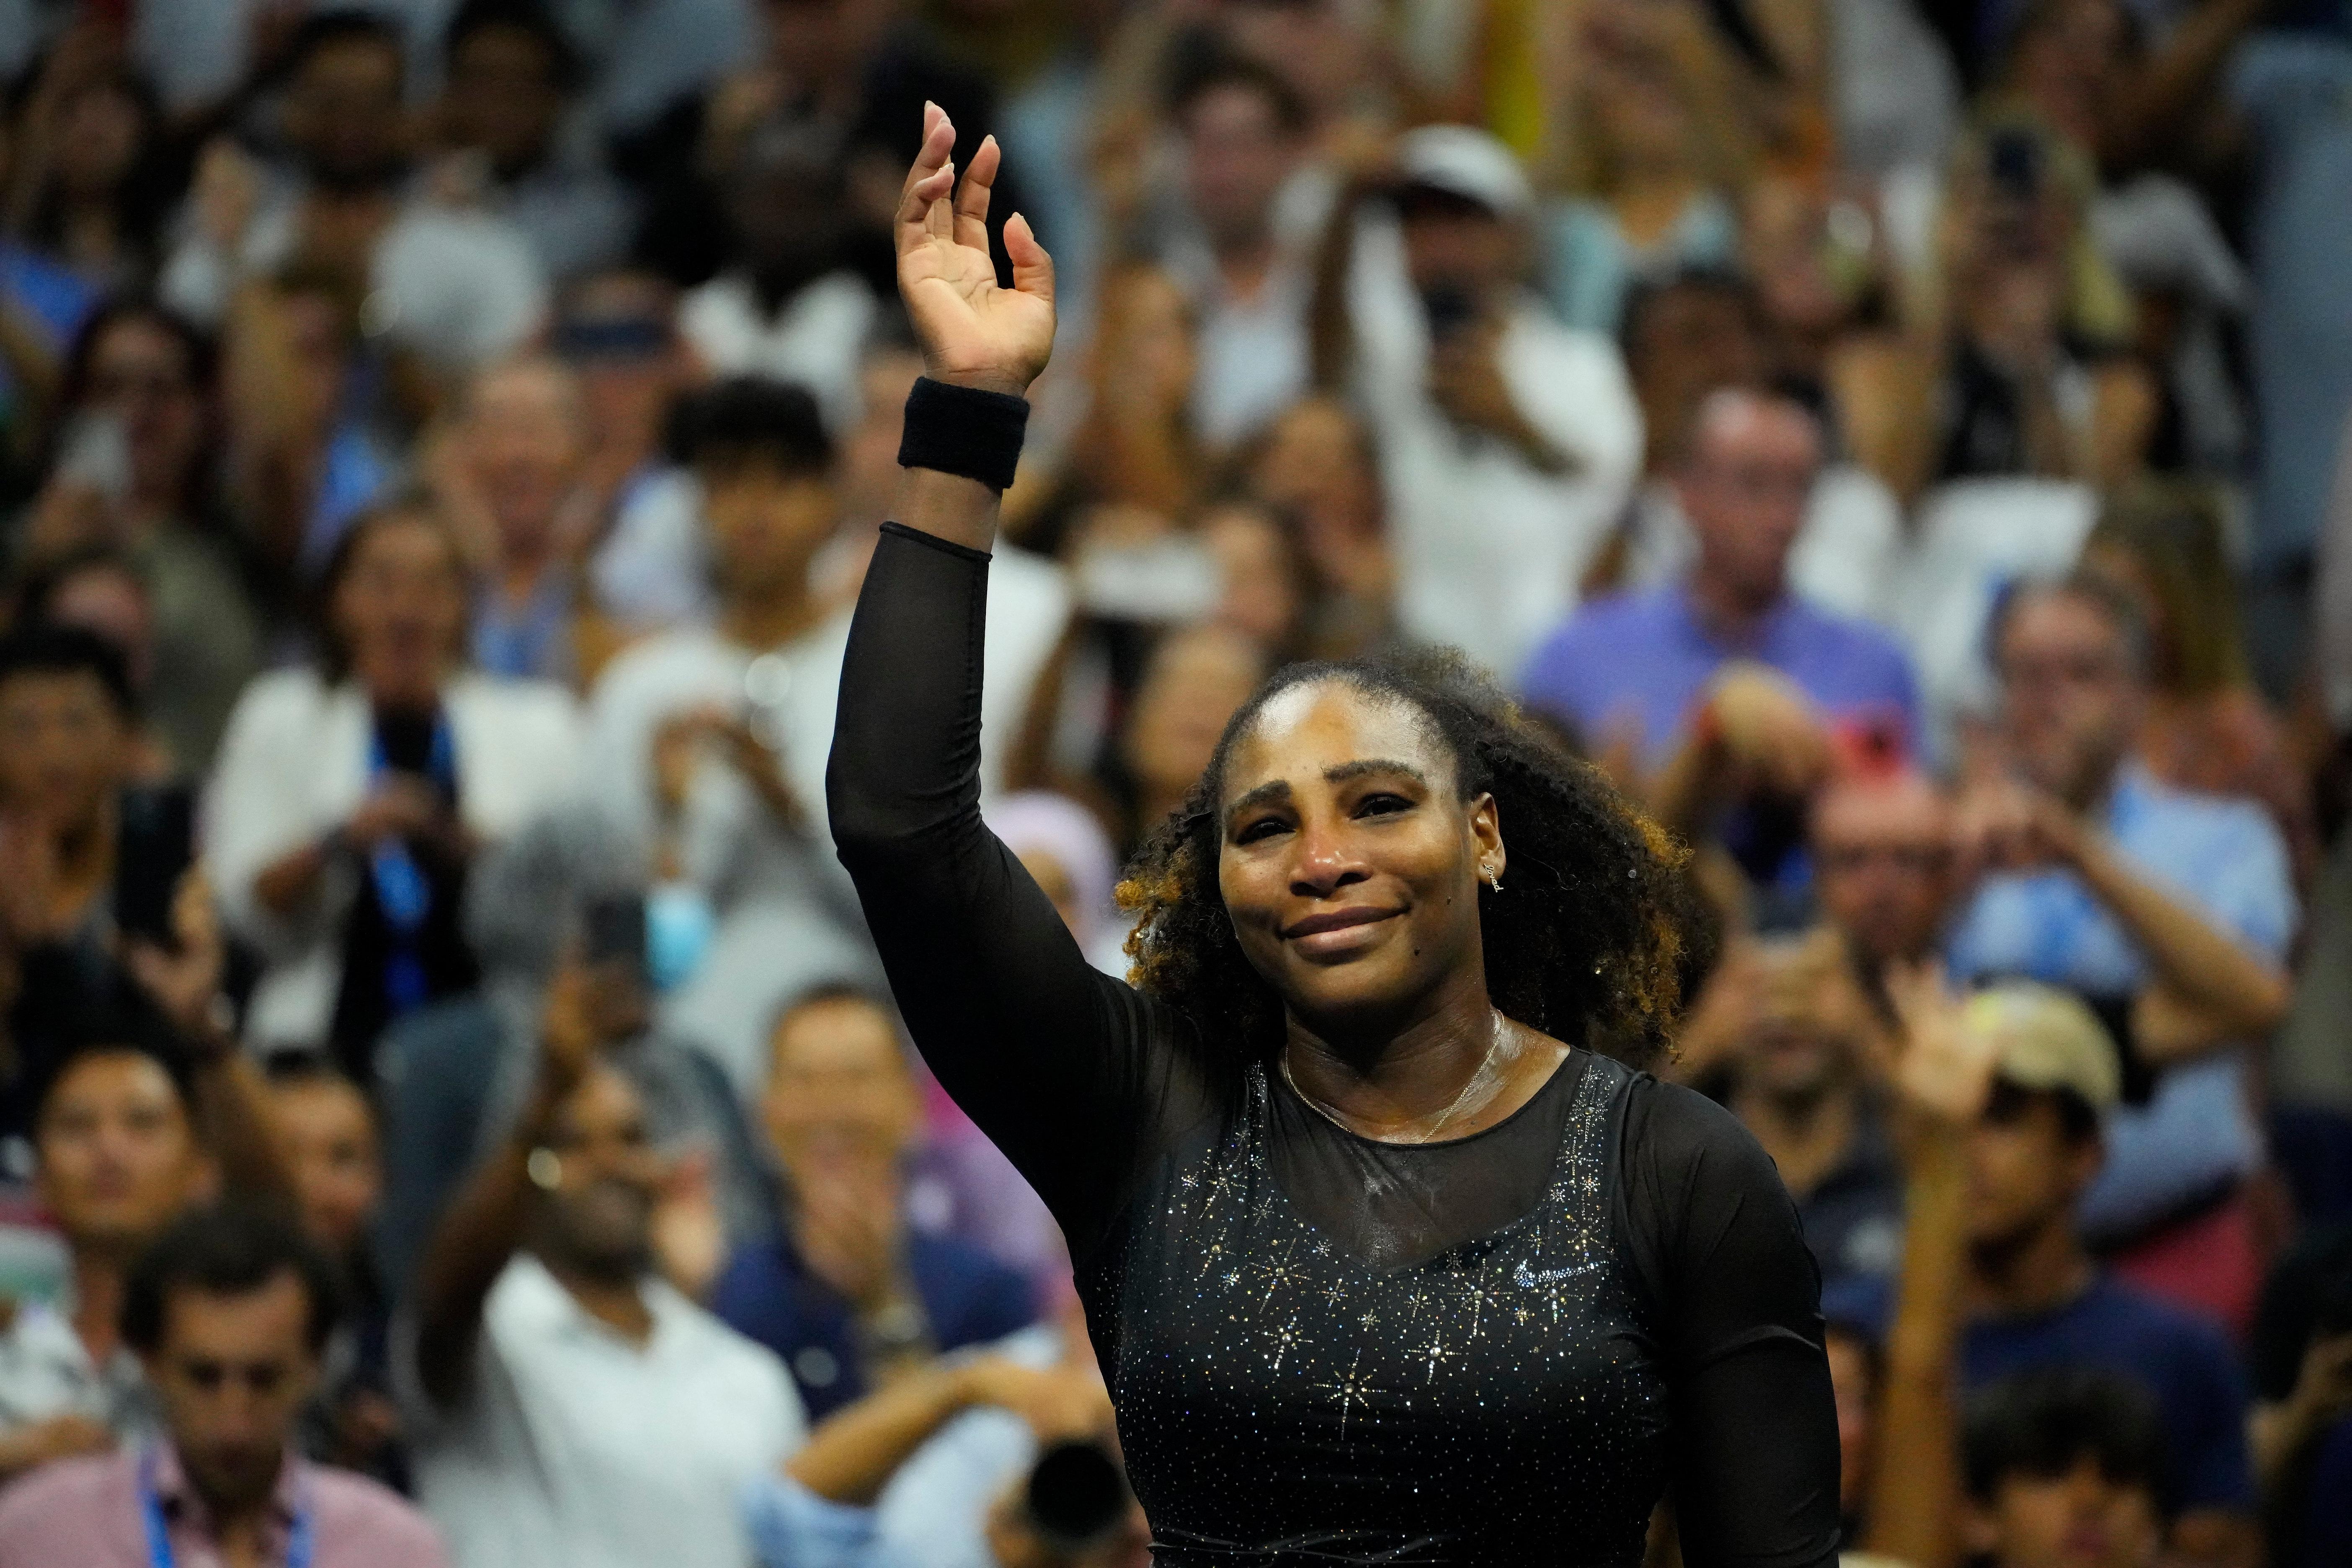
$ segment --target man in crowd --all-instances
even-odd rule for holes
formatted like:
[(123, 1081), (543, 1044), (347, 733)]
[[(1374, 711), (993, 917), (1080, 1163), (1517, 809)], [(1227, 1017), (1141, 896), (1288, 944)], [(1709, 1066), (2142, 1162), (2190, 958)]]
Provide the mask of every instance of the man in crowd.
[(2230, 1344), (2210, 1322), (2140, 1291), (2097, 1267), (2085, 1248), (2075, 1212), (2103, 1163), (2103, 1125), (2117, 1103), (2119, 1076), (2114, 1043), (2080, 1001), (2045, 987), (2011, 984), (1970, 1010), (1969, 1024), (1996, 1040), (1992, 1091), (1966, 1146), (1966, 1202), (1937, 1208), (1933, 1220), (1914, 1217), (1905, 1256), (1903, 1313), (1920, 1314), (1916, 1293), (1952, 1280), (1958, 1381), (1977, 1390), (2015, 1373), (2049, 1366), (2099, 1369), (2128, 1378), (2155, 1401), (2168, 1455), (2164, 1492), (2179, 1513), (2172, 1548), (2181, 1563), (2235, 1568), (2251, 1562), (2255, 1535), (2246, 1429), (2247, 1390)]
[(1284, 79), (1262, 64), (1206, 49), (1171, 91), (1171, 114), (1182, 138), (1185, 197), (1191, 222), (1161, 247), (1160, 262), (1182, 283), (1194, 304), (1198, 363), (1191, 403), (1194, 431), (1213, 448), (1225, 449), (1297, 400), (1308, 383), (1307, 316), (1311, 293), (1311, 245), (1332, 197), (1328, 180), (1307, 167), (1307, 110)]
[(889, 1011), (860, 992), (831, 987), (804, 997), (776, 1024), (762, 1110), (771, 1143), (788, 1183), (789, 1226), (776, 1240), (738, 1252), (717, 1286), (713, 1307), (729, 1323), (776, 1352), (792, 1370), (813, 1417), (819, 1418), (944, 1352), (996, 1340), (1027, 1324), (1034, 1315), (1031, 1288), (1025, 1278), (968, 1245), (911, 1230), (906, 1223), (905, 1165), (919, 1131), (920, 1098), (908, 1054)]
[(22, 1302), (0, 1329), (0, 1477), (15, 1475), (50, 1459), (96, 1451), (152, 1428), (153, 1412), (135, 1358), (124, 1346), (119, 1322), (128, 1271), (140, 1250), (193, 1205), (221, 1193), (282, 1199), (289, 1184), (272, 1140), (259, 1075), (208, 1018), (222, 957), (216, 931), (199, 916), (205, 900), (197, 896), (182, 900), (181, 955), (142, 963), (142, 981), (157, 999), (154, 1006), (88, 1018), (85, 1036), (55, 1063), (34, 1106), (35, 1190), (66, 1244), (69, 1266), (66, 1295), (54, 1304)]
[(1562, 327), (1524, 284), (1536, 203), (1514, 154), (1487, 134), (1462, 126), (1427, 126), (1399, 140), (1393, 221), (1377, 207), (1341, 208), (1334, 220), (1354, 259), (1317, 299), (1318, 374), (1328, 381), (1348, 369), (1350, 388), (1375, 431), (1391, 506), (1402, 625), (1416, 637), (1457, 645), (1494, 669), (1517, 669), (1547, 629), (1575, 603), (1578, 583), (1625, 499), (1641, 462), (1641, 418), (1613, 344)]
[(366, 10), (320, 9), (304, 17), (285, 57), (286, 83), (279, 117), (290, 159), (286, 168), (258, 168), (226, 140), (208, 149), (194, 186), (184, 237), (161, 272), (158, 289), (172, 305), (209, 326), (223, 321), (243, 281), (274, 273), (291, 262), (340, 280), (352, 300), (376, 290), (392, 341), (439, 368), (462, 371), (513, 349), (535, 328), (545, 307), (545, 281), (527, 239), (505, 220), (444, 201), (440, 193), (405, 185), (414, 142), (414, 120), (405, 108), (405, 42), (396, 23)]
[(160, 1568), (163, 1563), (317, 1563), (328, 1568), (440, 1568), (446, 1560), (433, 1528), (408, 1504), (375, 1482), (300, 1459), (292, 1444), (299, 1417), (316, 1386), (336, 1310), (332, 1271), (288, 1221), (266, 1211), (233, 1207), (200, 1210), (182, 1218), (147, 1250), (129, 1277), (121, 1305), (121, 1339), (137, 1352), (162, 1416), (161, 1442), (52, 1465), (0, 1499), (0, 1566), (34, 1568), (70, 1563), (85, 1568)]
[(658, 1279), (654, 1257), (656, 1207), (667, 1173), (648, 1138), (644, 1105), (629, 1079), (598, 1059), (583, 973), (560, 976), (550, 999), (537, 1071), (522, 1116), (449, 1208), (418, 1279), (412, 1345), (419, 1496), (461, 1568), (564, 1568), (659, 1563), (673, 1568), (740, 1568), (751, 1552), (738, 1502), (744, 1488), (788, 1458), (805, 1433), (801, 1404), (782, 1364)]
[(2242, 1325), (2250, 1314), (2260, 1269), (2239, 1184), (2261, 1163), (2261, 1142), (2246, 1113), (2243, 1062), (2232, 1047), (2263, 1036), (2284, 1016), (2288, 984), (2281, 964), (2296, 914), (2285, 853), (2272, 822), (2255, 804), (2186, 795), (2158, 784), (2132, 756), (2147, 692), (2147, 637), (2136, 604), (2095, 576), (2014, 590), (1988, 637), (2001, 686), (2000, 739), (2008, 770), (1962, 802), (1963, 849), (1985, 874), (1952, 934), (1948, 957), (1958, 978), (2016, 974), (2066, 987), (2094, 1001), (2124, 1047), (2129, 1100), (2109, 1126), (2106, 1166), (2087, 1195), (2082, 1222), (2102, 1247), (2137, 1243), (2120, 1266), (2139, 1283)]
[(1909, 665), (1894, 640), (1874, 627), (1823, 613), (1790, 590), (1786, 567), (1822, 463), (1822, 433), (1812, 411), (1792, 398), (1767, 392), (1725, 388), (1700, 404), (1675, 488), (1697, 541), (1697, 554), (1681, 582), (1589, 605), (1549, 637), (1526, 668), (1521, 687), (1531, 704), (1572, 725), (1595, 747), (1631, 742), (1639, 768), (1654, 776), (1655, 808), (1669, 826), (1698, 837), (1734, 803), (1743, 807), (1723, 827), (1727, 847), (1761, 892), (1791, 900), (1801, 887), (1801, 803), (1829, 771), (1832, 723), (1874, 755), (1901, 757), (1916, 741), (1916, 701)]
[(466, 395), (453, 458), (443, 475), (443, 499), (453, 519), (474, 536), (486, 560), (474, 617), (472, 649), (476, 665), (491, 675), (574, 682), (593, 674), (604, 640), (584, 620), (572, 553), (582, 542), (572, 536), (587, 521), (578, 511), (587, 434), (579, 384), (566, 365), (553, 358), (534, 356), (495, 364), (475, 377)]
[(2052, 1367), (2011, 1377), (1981, 1393), (1970, 1406), (1964, 1442), (1968, 1543), (1993, 1568), (2153, 1568), (2161, 1559), (2166, 1535), (2164, 1432), (2143, 1390), (2112, 1374)]
[(1876, 985), (1890, 965), (1917, 963), (1940, 952), (1948, 922), (1960, 892), (1953, 802), (1929, 777), (1908, 767), (1841, 773), (1816, 794), (1810, 813), (1809, 844), (1815, 898), (1822, 917), (1843, 939), (1850, 960), (1866, 984)]

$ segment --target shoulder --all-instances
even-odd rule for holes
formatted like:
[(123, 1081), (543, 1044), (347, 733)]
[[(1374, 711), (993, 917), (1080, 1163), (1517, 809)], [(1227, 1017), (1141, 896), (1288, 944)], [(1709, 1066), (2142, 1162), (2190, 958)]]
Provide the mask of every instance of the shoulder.
[(373, 1479), (334, 1468), (315, 1465), (308, 1468), (320, 1529), (339, 1534), (364, 1535), (372, 1553), (381, 1554), (380, 1560), (400, 1563), (413, 1568), (430, 1568), (446, 1561), (442, 1543), (433, 1525), (414, 1505)]
[(522, 723), (543, 728), (570, 728), (577, 724), (579, 705), (569, 689), (551, 681), (467, 673), (451, 683), (447, 699), (453, 708), (469, 711), (486, 721), (502, 723)]
[(1851, 662), (1878, 664), (1889, 670), (1907, 671), (1910, 662), (1900, 643), (1888, 631), (1870, 622), (1835, 612), (1799, 596), (1792, 599), (1791, 618), (1809, 640)]
[(230, 736), (274, 733), (308, 725), (322, 711), (332, 694), (317, 671), (308, 668), (295, 667), (263, 673), (248, 682), (238, 698), (230, 722)]
[(1017, 1311), (1017, 1321), (1026, 1323), (1034, 1315), (1029, 1309), (1033, 1292), (1026, 1278), (982, 1248), (951, 1237), (917, 1237), (910, 1244), (913, 1266), (920, 1276), (951, 1299), (958, 1309), (983, 1312), (992, 1322), (980, 1331), (991, 1339), (1009, 1331), (1008, 1326), (992, 1321), (1009, 1311)]
[(0, 1491), (0, 1544), (20, 1532), (69, 1519), (85, 1526), (118, 1499), (127, 1510), (132, 1487), (131, 1458), (124, 1451), (53, 1461), (26, 1474)]
[(1641, 1159), (1661, 1172), (1707, 1184), (1759, 1182), (1785, 1201), (1786, 1194), (1771, 1160), (1747, 1128), (1726, 1108), (1687, 1086), (1667, 1082), (1644, 1073), (1634, 1075), (1627, 1087), (1624, 1138), (1629, 1159)]
[(793, 1273), (784, 1245), (772, 1237), (737, 1247), (729, 1256), (710, 1295), (713, 1310), (725, 1321), (739, 1325), (745, 1321), (747, 1309), (763, 1320), (789, 1314), (792, 1277)]
[(2136, 1344), (2142, 1352), (2184, 1369), (2210, 1370), (2234, 1376), (2235, 1355), (2221, 1329), (2204, 1319), (2110, 1277), (2103, 1277), (2084, 1298), (2079, 1308), (2087, 1327), (2100, 1338), (2121, 1346)]
[(1580, 605), (1543, 645), (1545, 654), (1580, 653), (1611, 644), (1626, 634), (1643, 632), (1659, 624), (1670, 606), (1669, 589), (1651, 589), (1614, 593), (1591, 599)]

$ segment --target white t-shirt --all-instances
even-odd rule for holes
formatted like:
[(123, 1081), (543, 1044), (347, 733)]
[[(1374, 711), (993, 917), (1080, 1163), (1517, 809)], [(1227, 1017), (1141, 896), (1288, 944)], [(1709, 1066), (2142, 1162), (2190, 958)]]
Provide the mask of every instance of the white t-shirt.
[[(1858, 467), (1843, 463), (1822, 471), (1786, 564), (1789, 586), (1811, 604), (1850, 617), (1889, 623), (1889, 600), (1905, 544), (1900, 504), (1881, 480)], [(1684, 576), (1696, 555), (1696, 541), (1671, 485), (1661, 483), (1646, 487), (1635, 504), (1625, 576), (1628, 586), (1647, 587)]]
[(1408, 633), (1424, 640), (1455, 645), (1505, 678), (1516, 671), (1540, 638), (1576, 605), (1578, 582), (1614, 525), (1638, 470), (1643, 438), (1641, 416), (1617, 350), (1607, 339), (1563, 327), (1531, 296), (1515, 306), (1500, 341), (1501, 373), (1524, 418), (1577, 464), (1565, 477), (1543, 474), (1501, 439), (1461, 430), (1433, 404), (1427, 392), (1429, 343), (1423, 310), (1406, 273), (1400, 232), (1391, 217), (1360, 217), (1350, 298), (1357, 343), (1356, 399), (1372, 423), (1380, 445), (1398, 574), (1400, 616)]
[(802, 385), (815, 396), (829, 429), (838, 437), (849, 430), (863, 412), (858, 373), (861, 355), (878, 310), (871, 290), (862, 279), (847, 271), (826, 274), (797, 290), (772, 315), (765, 310), (749, 278), (730, 271), (690, 290), (679, 303), (678, 326), (686, 340), (714, 372), (722, 375), (754, 374)]
[(586, 1313), (540, 1262), (524, 1254), (509, 1263), (488, 1299), (470, 1388), (457, 1411), (440, 1412), (413, 1391), (418, 1500), (441, 1531), (456, 1568), (741, 1568), (752, 1559), (740, 1501), (751, 1483), (772, 1473), (805, 1440), (805, 1413), (789, 1376), (776, 1357), (657, 1280), (640, 1288), (654, 1321), (649, 1340), (636, 1346)]

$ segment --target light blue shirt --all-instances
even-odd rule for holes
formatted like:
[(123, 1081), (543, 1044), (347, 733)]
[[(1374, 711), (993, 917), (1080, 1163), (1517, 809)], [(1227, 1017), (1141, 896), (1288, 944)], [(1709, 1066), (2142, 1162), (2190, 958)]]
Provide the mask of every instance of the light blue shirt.
[[(2134, 761), (2120, 768), (2101, 823), (2129, 864), (2255, 950), (2283, 959), (2298, 910), (2284, 843), (2267, 816), (2252, 802), (2192, 794), (2164, 785)], [(2107, 1163), (2084, 1200), (2081, 1221), (2094, 1241), (2124, 1237), (2259, 1166), (2262, 1139), (2247, 1110), (2242, 1053), (2226, 1049), (2164, 1072), (2147, 1105), (2120, 1107), (2107, 1119)], [(2137, 992), (2148, 979), (2148, 964), (2114, 918), (2072, 872), (2053, 871), (1986, 878), (1950, 939), (1948, 960), (1955, 978), (2028, 977), (2095, 996), (2120, 997)]]

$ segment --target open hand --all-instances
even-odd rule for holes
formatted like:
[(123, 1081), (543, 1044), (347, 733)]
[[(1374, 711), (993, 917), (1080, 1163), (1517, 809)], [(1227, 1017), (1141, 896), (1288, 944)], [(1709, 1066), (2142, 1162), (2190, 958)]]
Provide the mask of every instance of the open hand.
[(1940, 964), (1890, 965), (1885, 985), (1902, 1025), (1902, 1038), (1891, 1078), (1905, 1106), (1936, 1125), (1957, 1131), (1974, 1126), (1988, 1103), (1998, 1058), (1998, 1041), (1969, 1022), (1963, 1004), (1948, 990)]
[(944, 110), (926, 104), (924, 142), (904, 184), (894, 226), (899, 289), (930, 377), (940, 382), (1023, 395), (1050, 357), (1055, 330), (1054, 266), (1024, 216), (1016, 214), (1006, 222), (1003, 236), (1015, 281), (1011, 290), (999, 286), (986, 225), (992, 184), (1003, 155), (992, 135), (982, 142), (958, 191), (951, 156), (956, 133)]

